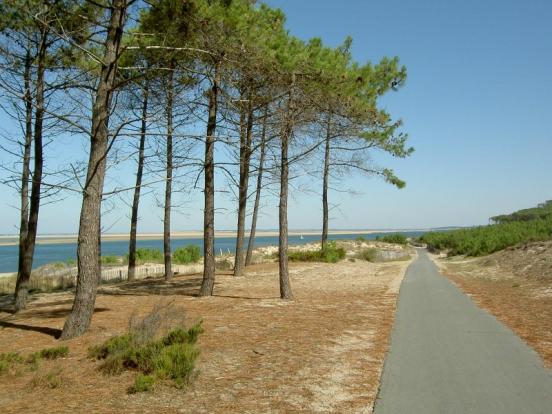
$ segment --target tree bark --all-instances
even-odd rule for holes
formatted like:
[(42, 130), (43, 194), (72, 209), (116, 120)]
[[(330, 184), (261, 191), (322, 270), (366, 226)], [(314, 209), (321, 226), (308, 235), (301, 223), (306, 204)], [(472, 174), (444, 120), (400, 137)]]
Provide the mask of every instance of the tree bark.
[(289, 140), (293, 129), (292, 119), (293, 115), (293, 90), (295, 82), (295, 76), (293, 73), (290, 91), (288, 97), (288, 105), (284, 129), (281, 135), (281, 154), (280, 177), (279, 214), (279, 274), (280, 294), (282, 299), (291, 300), (293, 299), (289, 277), (288, 260), (288, 219), (287, 214), (289, 174), (288, 151)]
[(171, 230), (170, 226), (171, 214), (172, 179), (173, 179), (173, 95), (174, 91), (173, 76), (173, 71), (170, 69), (168, 76), (167, 99), (166, 115), (167, 117), (167, 132), (166, 155), (166, 171), (164, 217), (164, 243), (163, 241), (164, 251), (165, 281), (173, 279), (171, 248)]
[(219, 62), (215, 66), (215, 73), (212, 86), (209, 92), (209, 109), (205, 147), (204, 174), (204, 268), (202, 284), (200, 289), (199, 296), (211, 296), (213, 292), (215, 279), (215, 263), (214, 240), (214, 197), (215, 193), (214, 178), (214, 151), (215, 137), (217, 122), (217, 112), (219, 76)]
[(25, 93), (24, 97), (25, 107), (25, 137), (23, 149), (23, 157), (20, 194), (21, 198), (20, 213), (19, 244), (19, 253), (18, 274), (20, 274), (23, 264), (25, 242), (28, 230), (29, 212), (29, 188), (30, 166), (32, 139), (32, 115), (33, 111), (31, 91), (31, 69), (32, 61), (30, 53), (30, 45), (26, 52), (24, 76), (24, 83)]
[(100, 271), (99, 261), (101, 204), (108, 146), (108, 124), (111, 101), (126, 14), (127, 0), (113, 0), (110, 9), (111, 14), (105, 44), (105, 51), (92, 112), (91, 142), (86, 181), (83, 192), (78, 239), (77, 255), (78, 271), (75, 298), (71, 312), (65, 323), (60, 339), (70, 339), (81, 335), (89, 328), (93, 314)]
[(254, 205), (247, 251), (245, 262), (245, 266), (249, 266), (251, 263), (254, 246), (255, 237), (256, 233), (256, 229), (261, 192), (265, 153), (266, 139), (266, 134), (267, 116), (268, 110), (265, 108), (262, 133), (261, 132), (260, 154), (258, 172), (256, 187), (256, 192)]
[(239, 193), (238, 220), (234, 272), (234, 276), (241, 276), (244, 265), (244, 253), (243, 249), (244, 245), (245, 228), (247, 201), (249, 182), (249, 175), (251, 152), (251, 147), (253, 123), (253, 112), (251, 99), (249, 99), (247, 111), (246, 115), (247, 119), (247, 124), (245, 130), (245, 134), (240, 134), (240, 166)]
[[(20, 254), (14, 301), (14, 311), (18, 312), (26, 308), (37, 232), (40, 205), (43, 162), (43, 130), (44, 108), (44, 91), (48, 29), (43, 27), (41, 33), (37, 59), (36, 102), (34, 132), (34, 163), (31, 188), (30, 203), (26, 233), (22, 249), (20, 248)], [(32, 112), (29, 88), (25, 93), (28, 99), (26, 103), (26, 146), (29, 138), (31, 120), (29, 116)], [(30, 87), (28, 77), (25, 81), (26, 87)], [(27, 66), (25, 75), (30, 77), (30, 66), (27, 74)], [(29, 164), (27, 164), (27, 175), (28, 171)], [(26, 179), (28, 183), (28, 174)]]
[(132, 208), (131, 225), (129, 243), (128, 281), (135, 281), (136, 257), (136, 242), (138, 215), (139, 206), (143, 173), (143, 169), (145, 156), (145, 142), (147, 130), (147, 114), (148, 108), (149, 86), (147, 79), (143, 87), (142, 106), (141, 128), (138, 157), (138, 164), (136, 176), (136, 182), (134, 192)]
[(323, 181), (323, 191), (322, 195), (323, 213), (323, 224), (322, 229), (321, 246), (323, 250), (326, 245), (328, 237), (329, 210), (328, 203), (328, 190), (329, 178), (330, 156), (331, 125), (331, 119), (332, 115), (330, 112), (328, 115), (326, 136), (325, 143), (325, 156), (324, 160)]

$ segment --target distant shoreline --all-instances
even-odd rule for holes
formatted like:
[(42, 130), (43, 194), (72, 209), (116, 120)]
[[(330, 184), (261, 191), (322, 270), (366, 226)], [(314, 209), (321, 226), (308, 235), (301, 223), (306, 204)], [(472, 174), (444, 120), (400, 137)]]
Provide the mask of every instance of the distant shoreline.
[[(41, 235), (37, 236), (36, 244), (64, 244), (77, 242), (77, 235)], [(384, 230), (330, 230), (329, 234), (337, 235), (348, 234), (356, 234), (360, 235), (364, 234), (424, 231), (428, 229), (386, 229)], [(172, 232), (171, 239), (192, 238), (203, 238), (203, 232), (199, 231), (183, 231), (181, 232)], [(102, 235), (102, 242), (129, 240), (129, 234), (106, 234)], [(18, 237), (14, 235), (10, 236), (4, 235), (0, 237), (0, 247), (5, 246), (13, 246), (18, 245)], [(163, 238), (163, 233), (143, 233), (137, 235), (137, 240), (158, 240)], [(294, 230), (289, 232), (289, 236), (310, 235), (310, 236), (321, 234), (321, 230)], [(215, 238), (227, 238), (236, 237), (236, 231), (215, 231)], [(271, 237), (278, 236), (278, 231), (274, 230), (268, 231), (256, 231), (256, 237)]]

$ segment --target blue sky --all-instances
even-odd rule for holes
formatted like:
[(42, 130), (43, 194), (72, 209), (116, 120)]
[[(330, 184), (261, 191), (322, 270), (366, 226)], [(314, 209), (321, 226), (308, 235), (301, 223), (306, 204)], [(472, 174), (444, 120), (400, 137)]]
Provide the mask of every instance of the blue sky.
[[(404, 129), (416, 151), (408, 160), (395, 160), (380, 154), (373, 155), (379, 164), (393, 168), (408, 183), (405, 189), (397, 190), (375, 178), (353, 177), (338, 185), (357, 190), (360, 194), (331, 193), (331, 200), (339, 206), (332, 211), (331, 228), (412, 228), (484, 224), (490, 216), (534, 205), (551, 198), (552, 166), (550, 162), (552, 148), (552, 1), (526, 1), (488, 0), (484, 1), (370, 0), (267, 0), (268, 5), (281, 8), (286, 14), (289, 31), (302, 38), (320, 37), (329, 45), (339, 45), (348, 34), (353, 37), (353, 54), (356, 60), (375, 62), (384, 56), (399, 56), (408, 71), (408, 81), (401, 90), (385, 97), (381, 103), (394, 117), (404, 119)], [(80, 200), (76, 196), (42, 209), (41, 233), (72, 232), (77, 231)], [(296, 192), (292, 197), (289, 218), (291, 228), (320, 228), (321, 208), (318, 195)], [(201, 229), (201, 193), (185, 197), (185, 214), (177, 212), (173, 221), (173, 230)], [(16, 232), (17, 212), (12, 206), (18, 202), (6, 188), (2, 187), (3, 200), (0, 206), (0, 233)], [(162, 231), (161, 211), (152, 198), (144, 201), (140, 231)], [(216, 228), (231, 229), (235, 226), (234, 204), (219, 196)], [(266, 197), (264, 213), (258, 225), (262, 228), (275, 228), (277, 224), (277, 200)], [(129, 222), (124, 207), (108, 214), (105, 221), (110, 224), (110, 231), (127, 232)], [(82, 148), (80, 143), (72, 143), (73, 147)]]
[(550, 160), (552, 145), (552, 4), (548, 1), (443, 1), (353, 0), (338, 2), (326, 0), (312, 1), (268, 0), (268, 4), (286, 11), (290, 31), (303, 38), (320, 35), (327, 44), (338, 45), (347, 34), (353, 36), (353, 56), (360, 61), (376, 61), (384, 55), (398, 56), (408, 69), (408, 81), (403, 89), (382, 101), (392, 114), (404, 120), (405, 128), (416, 151), (409, 160), (384, 160), (385, 165), (391, 165), (407, 182), (407, 189), (398, 191), (374, 180), (355, 179), (355, 183), (366, 191), (364, 196), (343, 203), (342, 209), (348, 217), (340, 222), (363, 223), (380, 227), (466, 225), (486, 223), (489, 216), (532, 205), (552, 197), (550, 186), (552, 171)]

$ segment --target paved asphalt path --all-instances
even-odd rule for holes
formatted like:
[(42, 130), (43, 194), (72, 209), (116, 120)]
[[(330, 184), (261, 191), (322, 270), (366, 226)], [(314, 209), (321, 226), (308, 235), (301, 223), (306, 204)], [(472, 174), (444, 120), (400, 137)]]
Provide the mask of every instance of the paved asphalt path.
[(409, 267), (400, 291), (397, 314), (393, 329), (390, 350), (385, 363), (381, 387), (375, 407), (375, 414), (466, 414), (470, 413), (491, 414), (552, 414), (552, 371), (545, 368), (536, 353), (491, 315), (477, 307), (472, 300), (441, 275), (424, 250), (419, 250), (419, 258)]

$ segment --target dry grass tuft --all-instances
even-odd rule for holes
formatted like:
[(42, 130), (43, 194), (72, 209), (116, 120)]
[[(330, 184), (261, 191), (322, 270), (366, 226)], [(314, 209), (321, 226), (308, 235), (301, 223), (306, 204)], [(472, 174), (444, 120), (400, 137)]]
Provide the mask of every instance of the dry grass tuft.
[(59, 367), (55, 367), (45, 372), (37, 372), (31, 381), (31, 387), (35, 388), (56, 389), (61, 387), (67, 382), (63, 374), (63, 369)]

